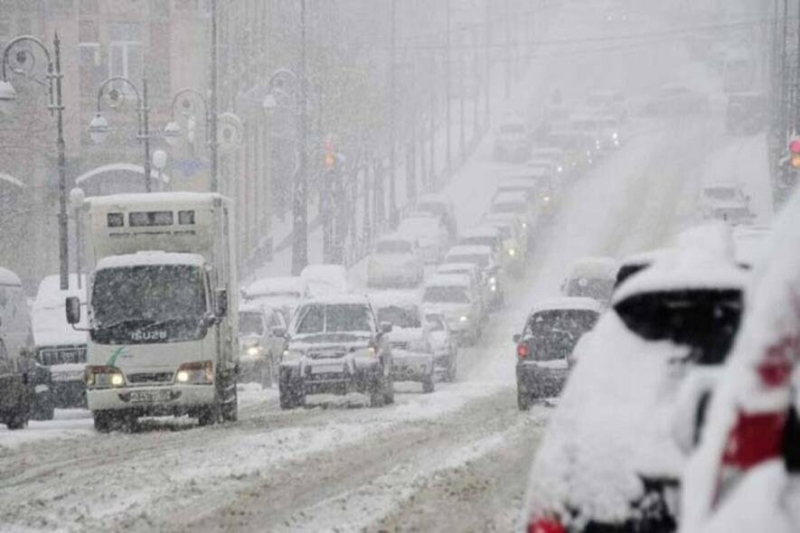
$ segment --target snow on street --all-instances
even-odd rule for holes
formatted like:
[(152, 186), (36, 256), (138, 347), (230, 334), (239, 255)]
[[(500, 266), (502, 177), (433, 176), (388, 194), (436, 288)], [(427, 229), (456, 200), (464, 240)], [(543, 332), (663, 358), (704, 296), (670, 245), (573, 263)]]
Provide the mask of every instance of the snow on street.
[[(721, 115), (665, 121), (635, 118), (625, 146), (605, 159), (585, 177), (567, 186), (556, 218), (541, 230), (525, 278), (507, 292), (507, 308), (492, 316), (480, 344), (460, 352), (458, 383), (438, 384), (435, 393), (422, 395), (415, 386), (400, 387), (395, 405), (369, 410), (360, 397), (310, 399), (310, 408), (287, 411), (279, 409), (276, 390), (240, 386), (239, 422), (201, 429), (185, 420), (148, 419), (133, 433), (96, 434), (88, 411), (60, 411), (53, 422), (32, 423), (28, 430), (13, 433), (0, 428), (0, 530), (114, 530), (159, 531), (182, 530), (303, 531), (433, 531), (509, 531), (518, 526), (528, 469), (552, 408), (539, 404), (526, 414), (517, 411), (514, 378), (514, 352), (511, 340), (534, 300), (556, 295), (569, 263), (583, 255), (623, 255), (665, 244), (676, 231), (695, 223), (697, 193), (704, 175), (731, 172), (720, 163), (733, 150), (761, 151), (762, 138), (725, 139)], [(491, 161), (491, 139), (487, 139), (446, 188), (455, 203), (461, 227), (469, 227), (483, 214), (502, 166)], [(554, 86), (569, 87), (569, 97), (577, 100), (593, 87), (590, 71), (603, 76), (592, 55), (581, 55), (570, 60), (544, 57), (533, 64), (523, 104), (535, 108), (548, 98)], [(686, 53), (668, 47), (660, 65), (648, 65), (643, 57), (653, 49), (606, 54), (604, 83), (625, 85), (634, 73), (640, 86), (660, 85), (666, 66), (686, 66)], [(563, 38), (586, 33), (568, 6), (552, 34)], [(760, 217), (771, 213), (763, 183), (748, 182)], [(634, 61), (648, 70), (613, 68)], [(760, 172), (737, 176), (737, 180), (762, 179)]]

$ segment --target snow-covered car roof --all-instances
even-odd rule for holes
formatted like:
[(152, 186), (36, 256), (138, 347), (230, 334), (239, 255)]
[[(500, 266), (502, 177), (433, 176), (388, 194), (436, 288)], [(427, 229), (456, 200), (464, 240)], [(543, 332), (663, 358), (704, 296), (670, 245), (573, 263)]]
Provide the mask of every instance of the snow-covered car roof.
[(448, 263), (443, 263), (437, 266), (436, 273), (441, 274), (462, 273), (465, 271), (478, 271), (479, 267), (473, 263), (460, 263), (450, 262)]
[(431, 214), (425, 213), (421, 216), (415, 216), (404, 218), (400, 223), (397, 230), (397, 233), (413, 232), (413, 231), (424, 230), (441, 227), (441, 219)]
[(575, 261), (572, 265), (569, 271), (569, 278), (588, 278), (592, 279), (599, 278), (606, 278), (611, 279), (616, 277), (619, 267), (619, 262), (613, 258), (607, 257), (584, 257)]
[(98, 261), (95, 270), (100, 270), (110, 268), (119, 268), (150, 265), (172, 265), (203, 266), (205, 262), (204, 258), (198, 254), (152, 251), (142, 251), (137, 253), (106, 257)]
[(458, 245), (453, 247), (447, 252), (446, 257), (461, 255), (491, 254), (492, 250), (489, 246), (481, 245)]
[(494, 226), (480, 226), (464, 230), (461, 234), (461, 238), (480, 237), (500, 237), (500, 233), (498, 229)]
[(328, 295), (315, 296), (305, 301), (301, 304), (302, 306), (313, 305), (325, 305), (348, 304), (362, 304), (369, 305), (370, 301), (367, 296), (356, 294), (334, 294)]
[(295, 292), (301, 295), (305, 292), (307, 285), (306, 281), (299, 277), (268, 277), (255, 280), (244, 288), (245, 294), (249, 297), (267, 296), (275, 294), (284, 295), (291, 292)]
[(6, 268), (0, 267), (0, 285), (11, 286), (20, 286), (21, 282), (20, 278), (12, 271)]
[(388, 290), (386, 291), (379, 291), (373, 292), (368, 295), (369, 300), (375, 309), (383, 308), (393, 306), (408, 308), (415, 308), (420, 306), (422, 301), (421, 294), (417, 291)]
[(549, 156), (563, 158), (564, 156), (564, 150), (560, 148), (556, 147), (535, 147), (532, 151), (533, 157), (540, 156)]
[(682, 250), (677, 253), (667, 255), (654, 263), (647, 269), (633, 277), (620, 286), (614, 295), (612, 303), (617, 303), (633, 295), (647, 293), (681, 290), (704, 289), (743, 289), (747, 281), (747, 274), (730, 260), (713, 253), (707, 253), (701, 250)]
[(471, 284), (471, 280), (467, 275), (457, 274), (436, 274), (425, 282), (425, 287), (438, 287), (455, 286), (468, 288)]
[(532, 314), (544, 311), (559, 310), (580, 310), (593, 311), (602, 314), (606, 309), (600, 302), (593, 298), (583, 297), (561, 297), (543, 300), (534, 304), (529, 313)]

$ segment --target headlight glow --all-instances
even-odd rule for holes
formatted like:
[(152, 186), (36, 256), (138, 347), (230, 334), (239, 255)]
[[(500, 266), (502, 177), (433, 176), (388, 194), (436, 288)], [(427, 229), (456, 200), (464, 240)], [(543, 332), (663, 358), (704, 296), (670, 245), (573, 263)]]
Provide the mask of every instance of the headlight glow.
[(557, 172), (560, 173), (564, 172), (563, 171), (563, 166), (558, 166), (557, 168)]
[(618, 141), (619, 136), (617, 132), (614, 132), (612, 135), (612, 139), (616, 141), (617, 139)]
[(462, 315), (459, 320), (461, 321), (459, 322), (466, 322), (468, 321), (468, 317)]
[(509, 255), (513, 257), (514, 256), (516, 255), (516, 250), (512, 248), (508, 250)]
[(252, 346), (248, 348), (246, 352), (248, 356), (254, 357), (259, 355), (261, 350), (260, 351), (260, 347), (256, 346)]
[(542, 197), (542, 201), (546, 203), (548, 203), (552, 200), (551, 199), (549, 195), (546, 195)]
[(111, 379), (111, 384), (114, 386), (119, 386), (123, 385), (124, 381), (123, 375), (119, 374), (112, 374)]
[(189, 378), (189, 374), (186, 370), (182, 370), (177, 373), (176, 380), (179, 382), (184, 383), (188, 382)]
[(526, 222), (522, 222), (522, 227), (523, 229), (527, 229), (527, 224)]
[(493, 276), (489, 278), (489, 284), (494, 285), (497, 283), (497, 278), (494, 276)]

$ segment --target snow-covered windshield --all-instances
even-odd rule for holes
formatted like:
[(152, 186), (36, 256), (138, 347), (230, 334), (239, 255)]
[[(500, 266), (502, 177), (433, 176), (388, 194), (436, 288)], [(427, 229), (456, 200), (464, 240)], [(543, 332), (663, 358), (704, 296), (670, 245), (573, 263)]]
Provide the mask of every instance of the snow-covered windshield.
[(393, 326), (403, 328), (417, 328), (421, 327), (421, 323), (418, 311), (414, 308), (398, 306), (385, 306), (387, 307), (378, 308), (376, 312), (378, 321), (391, 323)]
[(581, 310), (554, 310), (550, 311), (541, 311), (534, 314), (526, 324), (523, 336), (528, 341), (533, 359), (545, 361), (565, 358), (571, 353), (581, 336), (592, 329), (597, 321), (599, 315), (595, 311)]
[(191, 265), (171, 265), (148, 265), (102, 269), (95, 273), (91, 296), (91, 303), (95, 327), (91, 331), (92, 339), (97, 342), (107, 343), (179, 342), (199, 338), (204, 332), (202, 324), (207, 308), (207, 298), (203, 272), (200, 267)]
[(372, 322), (368, 306), (360, 304), (310, 304), (298, 310), (295, 334), (333, 333), (354, 332), (369, 332), (373, 331)]
[(260, 313), (247, 311), (247, 312), (239, 312), (239, 334), (246, 336), (260, 336), (264, 334), (264, 327), (263, 318)]
[(459, 286), (433, 286), (425, 289), (423, 297), (423, 302), (434, 303), (452, 303), (467, 304), (471, 302), (466, 288)]

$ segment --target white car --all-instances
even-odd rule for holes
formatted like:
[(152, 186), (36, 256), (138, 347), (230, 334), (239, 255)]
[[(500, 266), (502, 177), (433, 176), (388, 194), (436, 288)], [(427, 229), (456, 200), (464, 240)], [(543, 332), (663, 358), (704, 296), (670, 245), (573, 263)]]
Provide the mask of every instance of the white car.
[(310, 296), (306, 281), (300, 277), (267, 277), (258, 279), (246, 286), (242, 291), (243, 300), (247, 303), (269, 307), (273, 309), (279, 309), (283, 314), (285, 321), (289, 322), (296, 307)]
[(262, 388), (271, 387), (277, 373), (277, 365), (285, 346), (285, 334), (287, 330), (287, 325), (281, 312), (262, 305), (245, 304), (240, 306), (238, 319), (239, 339), (238, 380), (242, 382), (256, 382), (261, 384)]
[(494, 158), (499, 161), (504, 161), (521, 162), (530, 157), (531, 149), (531, 134), (524, 119), (515, 117), (508, 117), (498, 127), (495, 134), (494, 147)]
[(457, 375), (458, 357), (458, 347), (457, 342), (449, 327), (445, 317), (442, 313), (429, 310), (424, 312), (424, 320), (429, 332), (430, 339), (434, 355), (435, 374), (442, 380), (446, 382), (451, 382), (455, 381)]
[(394, 381), (409, 381), (420, 382), (424, 393), (434, 392), (435, 375), (434, 354), (429, 330), (423, 320), (420, 297), (392, 291), (371, 293), (370, 298), (379, 323), (389, 323), (393, 326), (391, 332), (387, 334), (393, 357), (392, 374)]
[(422, 283), (424, 275), (424, 263), (418, 248), (415, 237), (398, 234), (394, 234), (380, 239), (376, 244), (374, 249), (368, 260), (367, 271), (367, 286), (372, 287), (396, 287), (400, 286), (415, 287)]
[(416, 239), (417, 244), (425, 264), (433, 264), (438, 262), (449, 246), (450, 238), (449, 232), (440, 218), (428, 213), (414, 213), (405, 217), (400, 223), (397, 229), (397, 233)]
[(745, 194), (739, 184), (732, 182), (705, 183), (700, 194), (700, 207), (703, 214), (706, 218), (721, 220), (733, 225), (751, 223), (755, 217), (750, 208), (750, 197)]
[(612, 258), (602, 257), (584, 257), (573, 263), (568, 275), (562, 283), (562, 292), (564, 296), (577, 296), (593, 298), (604, 305), (609, 305), (615, 287), (620, 264)]
[(443, 274), (447, 275), (451, 274), (464, 275), (469, 278), (473, 290), (480, 295), (482, 308), (485, 312), (491, 302), (492, 298), (483, 274), (480, 268), (475, 263), (442, 263), (436, 267), (436, 274)]
[(457, 223), (454, 206), (449, 196), (437, 193), (431, 193), (421, 196), (418, 200), (416, 206), (416, 211), (429, 213), (440, 218), (447, 229), (451, 239), (455, 239), (458, 233)]
[(467, 276), (451, 274), (440, 274), (434, 276), (425, 283), (423, 293), (423, 313), (438, 312), (443, 314), (450, 329), (460, 344), (475, 344), (482, 334), (484, 314), (482, 309), (481, 296), (472, 286), (472, 282)]
[(302, 271), (300, 276), (308, 286), (308, 290), (311, 296), (315, 298), (322, 298), (347, 294), (349, 292), (346, 271), (343, 265), (323, 264), (316, 265), (308, 265)]

